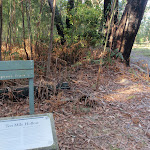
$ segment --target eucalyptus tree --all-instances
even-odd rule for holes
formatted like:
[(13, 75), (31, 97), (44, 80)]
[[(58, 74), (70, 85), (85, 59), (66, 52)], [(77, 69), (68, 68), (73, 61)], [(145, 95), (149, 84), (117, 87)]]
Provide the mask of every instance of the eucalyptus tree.
[[(111, 31), (107, 31), (110, 32), (108, 40), (109, 40), (107, 45), (113, 50), (118, 49), (118, 51), (122, 53), (125, 61), (127, 66), (128, 64), (129, 66), (130, 59), (130, 55), (135, 39), (136, 36), (140, 26), (142, 18), (143, 18), (145, 8), (148, 1), (149, 0), (127, 0), (127, 2), (121, 18), (120, 21), (116, 20), (118, 15), (115, 16), (115, 13), (113, 11), (114, 19), (114, 24), (111, 24)], [(104, 15), (106, 26), (107, 27), (110, 22), (109, 23), (110, 14), (112, 13), (111, 11), (111, 7), (114, 2), (114, 1), (117, 2), (117, 0), (104, 0)], [(122, 1), (125, 2), (124, 0)], [(117, 5), (116, 7), (118, 7)], [(117, 14), (117, 11), (116, 12)]]
[(143, 19), (142, 18), (142, 22), (140, 28), (136, 37), (136, 41), (137, 43), (148, 42), (150, 43), (150, 18), (149, 14), (150, 10), (150, 1), (149, 4), (146, 8)]
[[(55, 23), (57, 30), (58, 33), (61, 37), (61, 44), (64, 44), (66, 40), (65, 41), (64, 28), (61, 15), (58, 9), (57, 5), (56, 4), (55, 13)], [(48, 2), (52, 13), (53, 7), (53, 0), (48, 0)]]
[(1, 51), (2, 41), (2, 0), (0, 0), (0, 62), (2, 59)]
[(146, 9), (146, 5), (148, 1), (149, 0), (128, 0), (126, 6), (119, 24), (117, 29), (113, 37), (113, 49), (114, 49), (118, 48), (120, 52), (122, 52), (124, 58), (127, 66), (128, 64), (129, 66), (130, 59), (130, 55), (135, 39), (136, 36), (140, 26), (142, 18), (143, 18), (145, 7)]
[(70, 28), (71, 25), (70, 20), (71, 15), (70, 11), (74, 8), (74, 0), (68, 0), (67, 6), (67, 10), (66, 23), (67, 28)]
[(29, 60), (29, 58), (26, 47), (25, 38), (25, 25), (24, 21), (25, 23), (24, 10), (24, 1), (21, 2), (22, 18), (22, 26), (23, 40), (24, 45), (23, 43), (24, 46), (24, 50), (26, 54), (27, 60)]
[(26, 2), (26, 12), (28, 27), (28, 31), (30, 44), (31, 58), (32, 60), (33, 58), (33, 47), (32, 49), (33, 38), (32, 31), (31, 26), (32, 28), (31, 21), (31, 1), (29, 0), (27, 1)]
[(47, 78), (49, 76), (50, 72), (51, 61), (51, 57), (53, 46), (53, 36), (54, 24), (55, 12), (56, 4), (56, 0), (54, 0), (53, 3), (53, 7), (51, 20), (51, 24), (50, 33), (51, 31), (50, 36), (50, 42), (48, 52), (47, 68)]

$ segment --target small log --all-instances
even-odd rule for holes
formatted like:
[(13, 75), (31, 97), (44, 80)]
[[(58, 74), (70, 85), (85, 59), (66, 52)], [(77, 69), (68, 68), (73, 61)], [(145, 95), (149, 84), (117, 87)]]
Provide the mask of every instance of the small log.
[[(56, 87), (54, 90), (54, 86), (50, 85), (38, 86), (34, 86), (34, 97), (40, 99), (48, 99), (53, 95), (58, 93), (58, 90), (62, 90), (67, 89), (69, 90), (70, 88), (67, 82), (63, 82), (63, 83), (60, 84), (60, 83), (56, 85)], [(14, 101), (21, 99), (24, 99), (28, 97), (29, 95), (29, 87), (27, 86), (23, 86), (25, 87), (8, 87), (1, 89), (0, 90), (0, 100), (5, 99), (12, 99)], [(55, 90), (56, 88), (57, 92)]]

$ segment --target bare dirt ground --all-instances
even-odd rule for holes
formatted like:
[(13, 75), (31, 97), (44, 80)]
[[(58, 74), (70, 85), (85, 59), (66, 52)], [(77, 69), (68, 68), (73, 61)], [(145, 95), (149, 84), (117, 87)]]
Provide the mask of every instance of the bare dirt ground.
[(141, 50), (140, 52), (138, 51), (139, 52), (133, 51), (131, 54), (131, 63), (140, 63), (141, 65), (141, 66), (145, 64), (145, 65), (148, 64), (149, 69), (150, 67), (150, 57), (146, 56), (143, 55)]
[[(81, 69), (79, 74), (71, 77), (75, 82), (71, 85), (74, 94), (73, 99), (79, 100), (80, 95), (90, 95), (89, 100), (97, 102), (97, 106), (95, 103), (92, 109), (91, 107), (89, 113), (83, 109), (86, 104), (79, 102), (75, 103), (70, 109), (69, 104), (66, 105), (66, 109), (63, 108), (59, 110), (59, 112), (55, 113), (56, 117), (56, 124), (59, 142), (60, 149), (72, 149), (103, 150), (135, 150), (139, 149), (142, 150), (146, 150), (150, 149), (150, 84), (144, 81), (139, 78), (134, 77), (134, 75), (129, 73), (127, 68), (122, 67), (120, 69), (121, 63), (120, 66), (115, 68), (106, 69), (102, 76), (98, 91), (91, 90), (96, 81), (96, 75), (89, 73), (89, 70), (93, 72), (96, 71), (92, 68), (88, 68), (83, 70), (83, 74)], [(80, 77), (81, 73), (84, 76)]]
[[(150, 150), (150, 83), (144, 75), (139, 72), (136, 76), (131, 68), (127, 68), (121, 63), (117, 63), (112, 66), (108, 66), (104, 68), (102, 73), (101, 73), (99, 86), (97, 90), (95, 90), (96, 85), (98, 65), (92, 65), (86, 64), (69, 69), (61, 74), (63, 80), (67, 81), (72, 89), (68, 90), (59, 90), (57, 95), (52, 95), (50, 99), (35, 99), (35, 114), (53, 112), (58, 140), (60, 150)], [(28, 99), (15, 102), (8, 100), (0, 99), (0, 117), (16, 116), (29, 114)], [(57, 83), (57, 74), (51, 79)]]
[(149, 71), (150, 69), (150, 47), (147, 43), (147, 45), (142, 44), (144, 45), (135, 45), (131, 53), (131, 64), (133, 63), (138, 64), (138, 65), (146, 70), (148, 64)]

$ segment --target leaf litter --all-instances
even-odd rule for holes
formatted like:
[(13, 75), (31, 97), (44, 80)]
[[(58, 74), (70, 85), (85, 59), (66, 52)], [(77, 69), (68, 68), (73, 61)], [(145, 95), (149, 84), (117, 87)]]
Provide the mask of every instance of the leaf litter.
[[(69, 68), (62, 68), (66, 70), (60, 71), (55, 71), (51, 76), (51, 82), (54, 86), (59, 82), (68, 82), (70, 89), (54, 89), (54, 93), (49, 97), (44, 98), (43, 96), (41, 100), (40, 97), (35, 99), (35, 114), (48, 113), (53, 112), (59, 147), (62, 150), (134, 150), (150, 150), (150, 84), (146, 77), (140, 72), (136, 71), (136, 75), (131, 69), (127, 68), (121, 63), (117, 62), (111, 66), (104, 67), (100, 77), (99, 87), (96, 91), (96, 85), (98, 65), (85, 64)], [(27, 98), (16, 101), (1, 99), (0, 102), (0, 117), (7, 117), (25, 115), (29, 115), (29, 99)], [(35, 84), (42, 81), (35, 80)]]

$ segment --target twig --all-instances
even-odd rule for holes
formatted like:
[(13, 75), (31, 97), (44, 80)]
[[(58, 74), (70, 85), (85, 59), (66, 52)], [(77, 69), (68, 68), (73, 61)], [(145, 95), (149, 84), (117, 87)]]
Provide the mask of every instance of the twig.
[(150, 123), (148, 121), (148, 125), (147, 128), (145, 132), (145, 136), (147, 134), (150, 127)]
[(112, 14), (111, 15), (110, 22), (108, 26), (108, 30), (105, 42), (104, 51), (103, 49), (102, 55), (100, 61), (99, 69), (98, 72), (96, 85), (96, 89), (97, 91), (98, 87), (100, 75), (102, 68), (102, 62), (104, 57), (105, 51), (106, 53), (106, 48), (109, 34), (109, 29), (110, 31), (111, 24), (114, 14), (116, 3), (117, 0), (115, 0), (113, 7)]

